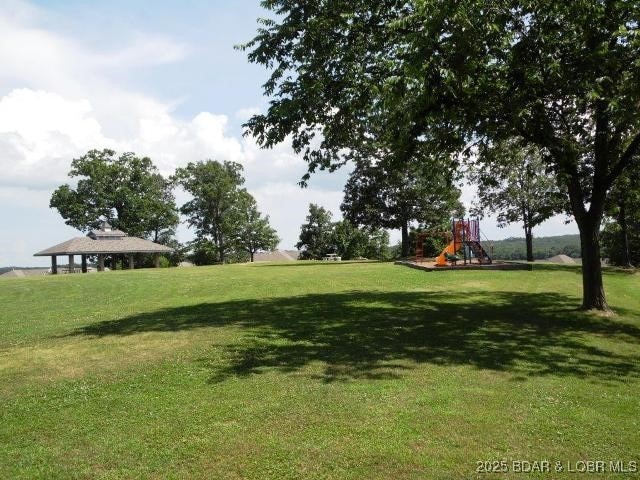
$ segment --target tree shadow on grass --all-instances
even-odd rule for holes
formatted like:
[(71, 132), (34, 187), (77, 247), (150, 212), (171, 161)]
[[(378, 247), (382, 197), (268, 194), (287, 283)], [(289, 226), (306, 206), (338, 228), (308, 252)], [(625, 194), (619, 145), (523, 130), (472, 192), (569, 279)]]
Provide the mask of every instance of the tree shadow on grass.
[(212, 371), (211, 382), (220, 382), (230, 377), (258, 374), (271, 370), (295, 372), (311, 364), (320, 365), (320, 379), (328, 382), (362, 378), (375, 379), (401, 376), (403, 371), (421, 363), (444, 365), (471, 365), (481, 369), (510, 372), (519, 378), (546, 375), (581, 377), (605, 381), (622, 381), (640, 377), (640, 356), (624, 355), (603, 347), (600, 338), (612, 339), (616, 345), (627, 344), (638, 352), (640, 341), (640, 328), (614, 318), (599, 317), (574, 310), (575, 298), (553, 293), (494, 292), (490, 294), (435, 292), (353, 292), (318, 294), (280, 298), (237, 300), (172, 308), (89, 325), (71, 333), (88, 336), (129, 335), (144, 332), (165, 332), (222, 327), (233, 324), (241, 330), (235, 343), (214, 345), (224, 353), (200, 359)]

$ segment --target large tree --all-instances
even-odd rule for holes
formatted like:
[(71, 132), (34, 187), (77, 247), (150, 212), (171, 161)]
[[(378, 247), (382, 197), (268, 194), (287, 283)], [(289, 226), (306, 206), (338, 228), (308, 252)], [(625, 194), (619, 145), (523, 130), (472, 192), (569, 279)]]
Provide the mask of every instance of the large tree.
[(215, 248), (218, 262), (224, 263), (226, 257), (234, 248), (237, 235), (243, 220), (242, 209), (238, 208), (246, 190), (242, 187), (244, 180), (242, 173), (242, 166), (238, 163), (226, 161), (222, 163), (214, 160), (191, 162), (185, 167), (177, 169), (173, 180), (193, 197), (179, 208), (181, 213), (187, 217), (188, 225), (195, 228), (198, 246), (211, 245)]
[(90, 150), (87, 154), (72, 160), (69, 176), (78, 180), (75, 188), (67, 184), (61, 186), (53, 192), (50, 202), (50, 206), (57, 209), (67, 224), (83, 231), (98, 228), (102, 219), (107, 219), (116, 227), (134, 236), (150, 238), (157, 240), (167, 237), (167, 232), (172, 231), (177, 225), (179, 220), (170, 182), (163, 178), (149, 157), (139, 157), (132, 153), (125, 153), (119, 156), (112, 150)]
[(566, 204), (566, 195), (559, 188), (555, 177), (547, 175), (545, 163), (539, 150), (534, 146), (524, 144), (520, 138), (512, 138), (495, 145), (484, 145), (480, 147), (476, 160), (471, 165), (469, 171), (469, 179), (478, 186), (475, 214), (491, 213), (497, 215), (498, 226), (502, 227), (512, 223), (521, 223), (525, 232), (526, 252), (527, 261), (534, 262), (533, 247), (533, 229), (555, 214), (564, 211)]
[(301, 227), (301, 232), (299, 238), (299, 242), (295, 245), (298, 250), (302, 249), (300, 259), (320, 259), (328, 253), (333, 253), (335, 249), (332, 243), (333, 224), (331, 212), (320, 206), (313, 203), (309, 205), (309, 213), (306, 218), (306, 222)]
[(460, 152), (462, 143), (484, 139), (498, 141), (518, 135), (542, 150), (548, 170), (567, 188), (572, 212), (581, 233), (583, 261), (583, 308), (608, 309), (602, 282), (599, 235), (607, 194), (614, 181), (637, 158), (640, 145), (640, 69), (636, 66), (640, 53), (639, 25), (640, 3), (633, 0), (579, 0), (568, 2), (545, 0), (487, 2), (478, 0), (443, 1), (349, 0), (322, 2), (263, 0), (263, 6), (278, 13), (276, 20), (265, 20), (257, 36), (247, 46), (250, 60), (270, 67), (274, 71), (265, 85), (265, 93), (272, 97), (267, 114), (254, 116), (246, 126), (262, 146), (271, 146), (291, 136), (294, 148), (309, 162), (310, 169), (340, 165), (342, 149), (352, 148), (385, 125), (392, 128), (394, 118), (407, 138), (425, 141), (434, 152)]
[[(496, 86), (484, 99), (478, 112), (489, 120), (480, 122), (478, 131), (486, 136), (502, 137), (516, 133), (546, 152), (545, 161), (568, 191), (572, 213), (580, 230), (582, 250), (583, 290), (583, 308), (608, 310), (602, 279), (599, 235), (608, 192), (614, 182), (637, 157), (640, 144), (640, 112), (637, 107), (640, 97), (640, 69), (634, 66), (640, 53), (640, 38), (637, 34), (640, 6), (637, 2), (581, 0), (568, 3), (550, 2), (523, 2), (516, 11), (503, 10), (499, 30), (502, 41), (510, 42), (494, 54), (480, 56), (479, 75)], [(488, 89), (475, 85), (478, 93)]]
[(440, 226), (447, 223), (452, 215), (461, 215), (464, 209), (459, 200), (460, 192), (452, 183), (451, 173), (444, 168), (435, 170), (430, 162), (413, 160), (404, 164), (401, 168), (385, 159), (372, 162), (359, 162), (352, 172), (345, 186), (344, 197), (341, 209), (346, 218), (357, 225), (373, 228), (398, 229), (401, 231), (401, 255), (405, 257), (409, 256), (410, 247), (409, 228), (412, 222), (416, 222), (428, 229), (436, 229)]
[(254, 254), (259, 251), (271, 251), (275, 249), (280, 241), (276, 231), (269, 225), (269, 216), (263, 217), (259, 211), (255, 199), (247, 192), (243, 192), (238, 200), (237, 206), (240, 216), (235, 242), (238, 249), (248, 254), (251, 262), (254, 262)]

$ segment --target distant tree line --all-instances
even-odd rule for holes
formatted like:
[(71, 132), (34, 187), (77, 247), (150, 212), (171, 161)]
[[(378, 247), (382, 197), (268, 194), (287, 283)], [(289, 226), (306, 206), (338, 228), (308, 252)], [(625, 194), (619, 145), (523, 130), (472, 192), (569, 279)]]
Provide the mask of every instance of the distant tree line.
[(6, 267), (0, 267), (0, 275), (15, 270), (41, 270), (41, 267), (25, 267), (13, 266), (10, 266)]
[[(150, 158), (137, 156), (133, 153), (116, 154), (113, 150), (105, 149), (92, 151), (72, 161), (69, 177), (78, 179), (75, 188), (66, 183), (52, 193), (50, 207), (56, 208), (67, 224), (85, 232), (99, 227), (101, 220), (107, 220), (115, 227), (132, 236), (144, 238), (172, 247), (175, 251), (162, 260), (165, 265), (174, 265), (187, 258), (199, 265), (253, 260), (256, 251), (276, 249), (279, 239), (268, 218), (259, 212), (255, 199), (243, 186), (242, 166), (238, 163), (209, 160), (192, 163), (178, 170), (169, 178), (163, 177)], [(181, 213), (189, 226), (195, 229), (196, 238), (184, 246), (174, 237)], [(178, 208), (173, 191), (178, 185), (192, 197)], [(136, 260), (136, 265), (149, 266), (150, 259), (142, 256)]]
[[(541, 237), (536, 237), (532, 253), (535, 260), (544, 260), (560, 254), (566, 255), (572, 258), (580, 258), (581, 254), (580, 239), (579, 235), (561, 235), (563, 236)], [(501, 240), (496, 240), (487, 242), (493, 252), (493, 258), (505, 260), (526, 260), (528, 255), (525, 238), (512, 237)]]

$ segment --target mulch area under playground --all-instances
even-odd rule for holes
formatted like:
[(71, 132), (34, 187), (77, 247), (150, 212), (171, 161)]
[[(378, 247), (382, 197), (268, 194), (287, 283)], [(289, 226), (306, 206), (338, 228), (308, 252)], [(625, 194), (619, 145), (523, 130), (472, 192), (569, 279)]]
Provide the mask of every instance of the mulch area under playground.
[(430, 261), (418, 262), (406, 260), (396, 261), (395, 264), (426, 271), (440, 271), (463, 270), (532, 270), (532, 265), (527, 263), (494, 261), (491, 263), (480, 264), (476, 262), (464, 264), (461, 260), (456, 264), (450, 264), (446, 266), (436, 266), (435, 261)]

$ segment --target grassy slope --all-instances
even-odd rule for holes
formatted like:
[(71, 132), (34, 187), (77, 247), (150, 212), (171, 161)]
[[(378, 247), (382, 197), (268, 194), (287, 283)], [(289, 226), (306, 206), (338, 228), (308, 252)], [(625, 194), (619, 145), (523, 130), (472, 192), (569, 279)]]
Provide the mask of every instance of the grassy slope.
[(0, 329), (0, 477), (76, 477), (327, 478), (443, 478), (475, 476), (476, 460), (525, 459), (579, 460), (583, 459), (638, 460), (640, 441), (640, 276), (610, 272), (605, 276), (610, 302), (620, 315), (608, 319), (577, 312), (581, 278), (576, 268), (541, 266), (530, 272), (422, 272), (388, 264), (303, 264), (249, 265), (0, 280)]

